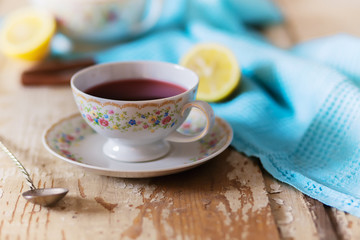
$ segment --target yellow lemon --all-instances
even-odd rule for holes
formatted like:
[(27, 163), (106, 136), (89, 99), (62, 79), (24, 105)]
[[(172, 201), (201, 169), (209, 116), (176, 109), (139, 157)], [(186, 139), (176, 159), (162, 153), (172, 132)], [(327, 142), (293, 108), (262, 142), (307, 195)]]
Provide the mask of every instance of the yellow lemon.
[(192, 70), (198, 74), (199, 78), (199, 84), (197, 96), (197, 99), (210, 102), (215, 102), (223, 99), (230, 95), (239, 83), (241, 75), (239, 65), (233, 53), (227, 48), (219, 44), (211, 43), (200, 43), (191, 48), (181, 59), (180, 64)]
[(48, 54), (51, 40), (56, 30), (56, 24), (55, 19), (52, 14), (44, 10), (30, 7), (25, 7), (10, 13), (5, 19), (0, 31), (0, 50), (6, 55), (14, 58), (34, 61), (43, 59)]

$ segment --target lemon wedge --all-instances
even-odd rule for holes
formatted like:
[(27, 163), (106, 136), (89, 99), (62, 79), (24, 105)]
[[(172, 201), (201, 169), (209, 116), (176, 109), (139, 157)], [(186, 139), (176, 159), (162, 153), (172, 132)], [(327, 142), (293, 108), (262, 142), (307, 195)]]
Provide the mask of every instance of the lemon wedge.
[(235, 56), (229, 49), (222, 45), (213, 43), (201, 43), (194, 46), (184, 55), (180, 61), (181, 65), (190, 69), (197, 73), (199, 77), (199, 83), (197, 95), (197, 99), (210, 102), (214, 102), (222, 100), (231, 94), (238, 84), (239, 84), (241, 75), (240, 68)]
[(3, 54), (18, 59), (34, 61), (43, 59), (48, 54), (51, 40), (56, 30), (56, 24), (55, 19), (52, 14), (44, 10), (31, 7), (24, 7), (26, 8), (21, 8), (10, 13), (5, 19), (0, 31), (0, 49)]

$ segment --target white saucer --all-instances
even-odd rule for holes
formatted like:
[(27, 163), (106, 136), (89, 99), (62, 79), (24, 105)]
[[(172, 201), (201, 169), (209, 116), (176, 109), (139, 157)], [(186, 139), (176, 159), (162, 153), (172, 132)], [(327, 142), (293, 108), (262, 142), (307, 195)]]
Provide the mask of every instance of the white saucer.
[[(111, 159), (103, 154), (102, 148), (105, 138), (93, 131), (82, 118), (80, 114), (74, 114), (57, 122), (44, 132), (43, 142), (47, 150), (54, 155), (65, 161), (100, 175), (129, 178), (135, 178), (150, 177), (166, 175), (188, 170), (206, 162), (224, 151), (232, 141), (233, 133), (232, 129), (226, 121), (216, 116), (215, 125), (211, 132), (201, 140), (190, 143), (171, 143), (171, 148), (170, 153), (163, 157), (153, 161), (137, 163), (132, 163), (122, 162)], [(197, 111), (192, 111), (187, 120), (181, 127), (182, 132), (190, 133), (198, 131), (203, 125), (204, 120)]]

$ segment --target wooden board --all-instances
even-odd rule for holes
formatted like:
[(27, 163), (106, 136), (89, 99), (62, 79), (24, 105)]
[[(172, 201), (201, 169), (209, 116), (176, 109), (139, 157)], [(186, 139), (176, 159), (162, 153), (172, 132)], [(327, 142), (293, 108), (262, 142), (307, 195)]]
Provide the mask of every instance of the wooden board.
[[(249, 158), (230, 148), (208, 163), (189, 171), (169, 176), (145, 179), (123, 179), (95, 175), (61, 161), (46, 151), (41, 142), (43, 131), (54, 122), (77, 111), (69, 87), (25, 87), (20, 84), (19, 75), (30, 65), (7, 59), (0, 56), (0, 137), (24, 164), (39, 187), (56, 186), (70, 188), (69, 194), (54, 208), (39, 207), (26, 202), (20, 194), (27, 189), (22, 176), (5, 154), (0, 153), (0, 239), (252, 239), (293, 239), (297, 240), (312, 239), (360, 239), (360, 219), (324, 205), (317, 201), (305, 196), (295, 189), (272, 178), (262, 167), (258, 159)], [(358, 28), (355, 23), (360, 17), (355, 14), (355, 10), (349, 11), (353, 17), (351, 22), (334, 9), (359, 9), (357, 1), (293, 0), (277, 0), (287, 20), (283, 25), (268, 29), (265, 33), (274, 44), (285, 48), (314, 37), (336, 33), (340, 28), (357, 35)], [(0, 9), (2, 13), (21, 5), (25, 1), (19, 0), (1, 0)]]

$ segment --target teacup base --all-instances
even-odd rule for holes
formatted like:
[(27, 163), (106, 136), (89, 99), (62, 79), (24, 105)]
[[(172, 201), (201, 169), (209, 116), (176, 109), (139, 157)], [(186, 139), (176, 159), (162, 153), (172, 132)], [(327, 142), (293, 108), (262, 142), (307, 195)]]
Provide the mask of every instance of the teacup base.
[(105, 155), (115, 160), (126, 162), (140, 162), (151, 161), (159, 158), (165, 156), (170, 150), (170, 144), (166, 141), (161, 140), (156, 142), (141, 145), (135, 144), (136, 145), (119, 143), (116, 139), (108, 139), (105, 143), (103, 147), (103, 151)]

